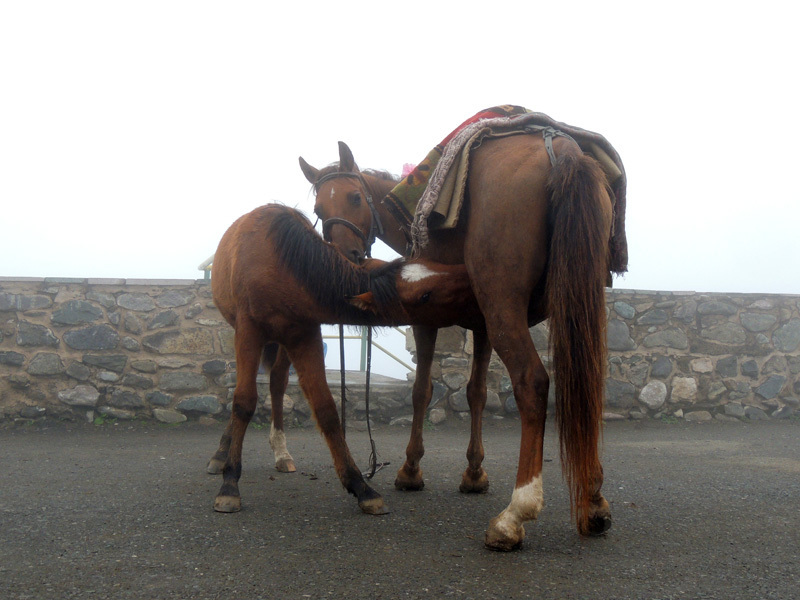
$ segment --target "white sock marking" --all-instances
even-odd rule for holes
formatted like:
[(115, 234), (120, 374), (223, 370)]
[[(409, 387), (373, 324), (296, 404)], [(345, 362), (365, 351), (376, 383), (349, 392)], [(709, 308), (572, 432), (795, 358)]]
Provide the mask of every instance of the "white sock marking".
[(515, 489), (512, 495), (511, 501), (507, 508), (498, 515), (494, 524), (497, 529), (513, 534), (522, 526), (525, 521), (536, 519), (543, 508), (543, 489), (541, 476), (533, 478), (529, 483)]
[(292, 458), (288, 451), (286, 443), (286, 438), (284, 432), (276, 430), (273, 423), (270, 430), (269, 442), (274, 454), (276, 462), (282, 459), (287, 459), (292, 460)]

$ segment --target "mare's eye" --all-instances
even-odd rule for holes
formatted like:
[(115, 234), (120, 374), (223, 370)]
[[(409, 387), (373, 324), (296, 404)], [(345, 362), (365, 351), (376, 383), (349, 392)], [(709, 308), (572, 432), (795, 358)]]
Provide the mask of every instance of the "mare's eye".
[(429, 301), (431, 296), (431, 292), (425, 292), (420, 298), (420, 304), (424, 304), (428, 302)]
[(351, 204), (355, 206), (359, 206), (361, 202), (361, 196), (360, 192), (354, 192), (349, 196), (349, 200)]

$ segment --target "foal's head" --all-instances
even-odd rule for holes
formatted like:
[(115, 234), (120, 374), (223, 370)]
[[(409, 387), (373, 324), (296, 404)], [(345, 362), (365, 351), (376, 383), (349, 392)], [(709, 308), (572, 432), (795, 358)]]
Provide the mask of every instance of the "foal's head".
[[(480, 315), (465, 265), (445, 265), (422, 259), (410, 259), (379, 266), (380, 261), (368, 261), (364, 268), (370, 270), (373, 281), (390, 275), (398, 299), (405, 314), (404, 322), (414, 325), (441, 327), (469, 321)], [(382, 311), (380, 302), (371, 286), (371, 291), (355, 296), (350, 300), (353, 305), (361, 309), (378, 313)]]

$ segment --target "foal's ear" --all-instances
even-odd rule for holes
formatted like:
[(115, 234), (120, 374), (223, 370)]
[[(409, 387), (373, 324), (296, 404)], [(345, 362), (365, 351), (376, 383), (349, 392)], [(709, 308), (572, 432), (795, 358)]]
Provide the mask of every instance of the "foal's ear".
[(319, 170), (315, 168), (309, 164), (301, 157), (299, 157), (300, 168), (308, 181), (312, 184), (316, 184), (317, 180), (318, 180)]
[(358, 168), (355, 162), (352, 152), (345, 142), (340, 141), (338, 142), (340, 159), (339, 164), (339, 170), (342, 172), (358, 172)]
[(361, 310), (377, 313), (376, 306), (374, 301), (373, 292), (366, 292), (346, 299), (352, 305)]

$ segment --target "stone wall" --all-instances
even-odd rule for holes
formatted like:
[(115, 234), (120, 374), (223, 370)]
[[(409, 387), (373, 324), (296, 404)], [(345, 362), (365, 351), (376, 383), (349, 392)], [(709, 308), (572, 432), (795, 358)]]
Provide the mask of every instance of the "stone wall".
[[(192, 419), (228, 419), (236, 378), (232, 328), (223, 319), (212, 302), (210, 285), (205, 280), (125, 280), (45, 278), (12, 279), (0, 277), (0, 421), (46, 417), (103, 422), (107, 420), (154, 419), (170, 424)], [(371, 386), (371, 414), (374, 421), (390, 423), (411, 413), (410, 384), (376, 376)], [(288, 425), (311, 424), (312, 412), (293, 375), (283, 405)], [(353, 428), (366, 427), (363, 377), (353, 374), (346, 379), (351, 393), (347, 412)], [(254, 418), (256, 422), (268, 421), (270, 405), (261, 401)], [(259, 394), (263, 401), (268, 398), (268, 376), (259, 374)], [(330, 384), (335, 403), (340, 404), (339, 386)]]
[[(71, 419), (153, 419), (174, 423), (190, 418), (227, 418), (235, 379), (233, 333), (214, 307), (208, 283), (202, 280), (16, 279), (0, 277), (0, 419), (32, 419), (43, 415)], [(606, 402), (608, 418), (676, 417), (697, 420), (716, 418), (786, 418), (797, 412), (800, 395), (800, 296), (733, 295), (609, 290), (607, 297), (609, 356)], [(429, 416), (434, 422), (467, 412), (466, 392), (471, 350), (471, 333), (451, 327), (439, 333), (433, 400)], [(513, 415), (517, 411), (507, 372), (495, 355), (491, 364), (487, 410), (496, 417)], [(376, 420), (401, 422), (411, 412), (409, 386), (375, 393)], [(308, 423), (311, 410), (295, 386), (287, 399), (289, 422)], [(534, 341), (548, 366), (546, 323), (530, 330)], [(363, 403), (356, 397), (351, 409), (356, 422), (364, 417)], [(266, 409), (261, 404), (256, 418), (266, 418)], [(259, 392), (266, 397), (266, 386), (262, 381)]]
[(6, 279), (0, 279), (0, 418), (33, 418), (40, 416), (132, 419), (141, 416), (167, 422), (179, 422), (192, 415), (219, 415), (223, 410), (233, 379), (232, 329), (224, 322), (211, 301), (210, 286), (205, 281), (179, 280)]
[[(800, 297), (783, 295), (721, 294), (607, 290), (609, 363), (606, 384), (606, 419), (681, 418), (689, 420), (786, 418), (798, 413), (800, 394)], [(437, 420), (446, 412), (466, 413), (466, 389), (472, 342), (470, 333), (456, 328), (440, 331), (434, 368), (435, 383), (432, 417)], [(487, 409), (499, 415), (516, 413), (516, 406), (507, 372), (495, 354), (490, 367)], [(531, 329), (532, 337), (546, 367), (550, 364), (545, 323)], [(413, 336), (407, 334), (407, 348), (413, 353)]]

